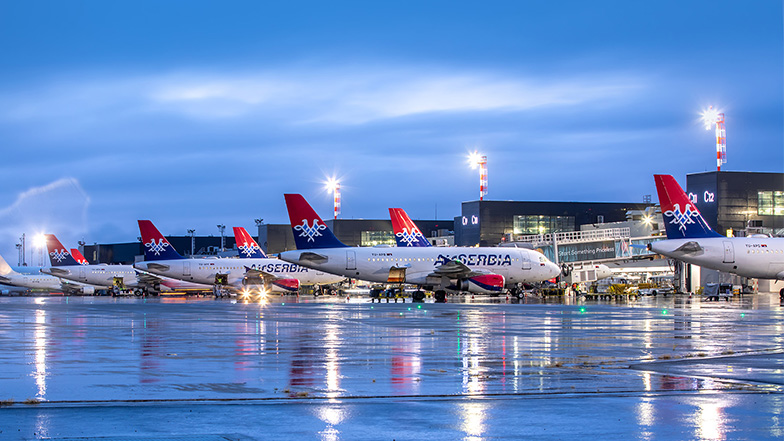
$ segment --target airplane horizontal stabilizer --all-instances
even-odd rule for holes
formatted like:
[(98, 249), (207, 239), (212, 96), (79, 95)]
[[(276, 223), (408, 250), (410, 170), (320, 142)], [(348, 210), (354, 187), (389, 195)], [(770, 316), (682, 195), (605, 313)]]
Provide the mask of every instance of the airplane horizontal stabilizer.
[(157, 263), (152, 262), (147, 264), (148, 268), (164, 272), (169, 270), (170, 266), (168, 265)]
[(328, 257), (323, 255), (312, 252), (304, 252), (300, 254), (299, 261), (306, 261), (315, 263), (320, 264), (326, 263), (328, 261)]
[(694, 253), (698, 252), (703, 251), (703, 249), (698, 242), (690, 241), (685, 243), (673, 251), (677, 252), (688, 253)]

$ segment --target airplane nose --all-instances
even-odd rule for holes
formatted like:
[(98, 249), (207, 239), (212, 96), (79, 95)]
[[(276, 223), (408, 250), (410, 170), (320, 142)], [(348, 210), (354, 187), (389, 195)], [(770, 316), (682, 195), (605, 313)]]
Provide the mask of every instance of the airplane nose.
[(559, 266), (552, 262), (548, 262), (548, 267), (550, 271), (551, 277), (549, 278), (554, 278), (561, 274), (561, 269)]

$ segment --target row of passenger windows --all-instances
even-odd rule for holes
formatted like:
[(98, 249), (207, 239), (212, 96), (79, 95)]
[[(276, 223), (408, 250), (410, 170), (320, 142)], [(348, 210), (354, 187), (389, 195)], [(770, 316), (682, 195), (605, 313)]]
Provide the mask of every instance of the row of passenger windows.
[(779, 250), (772, 249), (764, 250), (761, 249), (757, 250), (747, 250), (747, 254), (763, 254), (761, 253), (769, 254), (773, 253), (780, 254), (784, 253), (784, 251), (779, 249)]
[[(431, 262), (437, 260), (432, 258), (368, 258), (367, 260), (370, 262), (419, 262), (426, 261)], [(516, 258), (511, 260), (515, 262), (520, 260)]]

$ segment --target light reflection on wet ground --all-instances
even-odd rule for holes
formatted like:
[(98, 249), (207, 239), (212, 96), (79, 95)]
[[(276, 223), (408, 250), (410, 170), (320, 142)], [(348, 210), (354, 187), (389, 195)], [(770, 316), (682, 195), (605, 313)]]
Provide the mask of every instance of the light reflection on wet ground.
[[(366, 299), (273, 297), (265, 304), (198, 298), (133, 299), (53, 297), (0, 299), (0, 399), (17, 403), (0, 409), (0, 431), (17, 430), (21, 436), (107, 436), (125, 432), (118, 426), (73, 424), (107, 409), (121, 409), (121, 413), (172, 415), (167, 430), (139, 421), (136, 429), (152, 433), (236, 433), (258, 440), (266, 433), (322, 439), (386, 438), (421, 439), (420, 429), (395, 423), (402, 418), (421, 424), (430, 439), (469, 439), (528, 435), (540, 438), (601, 435), (604, 439), (729, 439), (750, 432), (749, 440), (781, 437), (781, 407), (784, 361), (782, 340), (782, 309), (777, 296), (762, 294), (719, 303), (684, 297), (644, 298), (631, 302), (524, 299), (454, 297), (448, 304), (370, 303)], [(183, 421), (230, 410), (246, 417), (244, 421), (212, 418), (197, 428)], [(264, 431), (250, 423), (255, 408), (278, 418), (266, 421)], [(44, 401), (38, 406), (20, 404), (32, 398)]]

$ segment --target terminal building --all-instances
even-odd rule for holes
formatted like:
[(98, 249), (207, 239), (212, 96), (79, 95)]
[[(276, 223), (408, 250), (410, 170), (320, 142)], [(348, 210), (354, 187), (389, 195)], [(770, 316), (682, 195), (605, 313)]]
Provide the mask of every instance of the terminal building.
[(495, 246), (505, 241), (514, 241), (516, 236), (521, 236), (578, 231), (582, 225), (590, 225), (626, 221), (628, 212), (644, 210), (652, 204), (648, 203), (558, 202), (507, 201), (471, 201), (462, 203), (462, 216), (455, 218), (455, 244), (459, 246)]
[(686, 191), (710, 226), (721, 234), (729, 236), (745, 235), (747, 231), (754, 233), (761, 233), (784, 236), (784, 173), (737, 172), (727, 171), (713, 171), (687, 175)]

